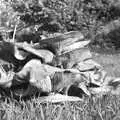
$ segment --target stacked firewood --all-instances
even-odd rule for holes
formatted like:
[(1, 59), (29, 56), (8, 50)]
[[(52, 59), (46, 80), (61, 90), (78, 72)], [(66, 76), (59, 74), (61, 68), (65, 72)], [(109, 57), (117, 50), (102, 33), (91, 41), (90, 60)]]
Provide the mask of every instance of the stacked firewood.
[[(1, 74), (0, 82), (0, 86), (1, 90), (10, 93), (12, 92), (13, 95), (18, 97), (20, 96), (22, 97), (31, 96), (39, 93), (40, 96), (47, 95), (49, 99), (41, 98), (47, 101), (51, 100), (52, 102), (56, 101), (60, 101), (61, 95), (66, 95), (67, 98), (61, 100), (80, 100), (85, 96), (97, 95), (101, 95), (109, 93), (115, 93), (118, 88), (120, 79), (113, 78), (108, 76), (101, 65), (92, 60), (92, 56), (90, 51), (88, 47), (90, 40), (85, 40), (84, 36), (80, 32), (76, 31), (71, 31), (73, 32), (69, 32), (49, 38), (40, 40), (39, 43), (33, 44), (25, 43), (21, 42), (1, 42), (0, 47), (0, 76)], [(70, 97), (70, 96), (74, 96), (74, 99)], [(80, 99), (76, 98), (79, 97)], [(49, 97), (52, 96), (52, 98)]]

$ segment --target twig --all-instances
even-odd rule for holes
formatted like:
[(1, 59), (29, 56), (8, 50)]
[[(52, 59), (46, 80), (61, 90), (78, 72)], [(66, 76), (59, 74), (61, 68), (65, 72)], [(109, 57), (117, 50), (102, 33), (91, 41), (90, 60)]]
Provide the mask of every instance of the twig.
[(15, 38), (17, 26), (17, 25), (16, 23), (14, 31), (13, 36), (12, 42), (15, 43)]
[(16, 25), (15, 26), (13, 36), (12, 42), (15, 43), (15, 37), (17, 29), (17, 25), (19, 24), (20, 17), (18, 17), (18, 21)]

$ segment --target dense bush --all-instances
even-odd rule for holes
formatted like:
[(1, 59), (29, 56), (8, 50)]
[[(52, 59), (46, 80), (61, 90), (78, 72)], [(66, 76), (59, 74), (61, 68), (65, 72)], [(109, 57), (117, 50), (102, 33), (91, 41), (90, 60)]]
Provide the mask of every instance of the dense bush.
[[(98, 44), (100, 46), (104, 47), (108, 46), (105, 44), (110, 43), (109, 46), (116, 46), (116, 44), (118, 49), (119, 47), (119, 28), (115, 29), (116, 28), (117, 27), (108, 23), (111, 23), (115, 21), (115, 20), (119, 20), (120, 14), (120, 12), (119, 1), (107, 0), (54, 0), (1, 0), (0, 13), (1, 18), (0, 21), (0, 30), (2, 34), (2, 36), (4, 36), (3, 32), (11, 33), (7, 36), (7, 38), (11, 37), (12, 39), (15, 27), (17, 28), (16, 37), (16, 39), (20, 39), (19, 41), (27, 40), (24, 38), (32, 38), (28, 40), (29, 41), (37, 42), (40, 38), (40, 35), (43, 34), (49, 33), (49, 34), (57, 32), (62, 32), (74, 30), (78, 30), (82, 32), (86, 37), (92, 40), (92, 46), (94, 43), (94, 45)], [(105, 30), (110, 28), (109, 33), (106, 34)], [(117, 33), (118, 37), (115, 37)], [(111, 29), (112, 26), (114, 29)], [(4, 28), (4, 32), (3, 31)]]

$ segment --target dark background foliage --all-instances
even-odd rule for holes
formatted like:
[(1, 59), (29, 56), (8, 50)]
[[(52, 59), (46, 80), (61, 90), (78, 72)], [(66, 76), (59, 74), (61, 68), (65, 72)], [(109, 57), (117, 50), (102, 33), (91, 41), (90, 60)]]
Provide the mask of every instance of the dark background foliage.
[(19, 41), (24, 41), (31, 42), (29, 41), (37, 42), (41, 39), (39, 35), (46, 35), (46, 37), (48, 37), (47, 35), (51, 34), (60, 33), (73, 30), (77, 30), (82, 32), (85, 36), (86, 39), (91, 39), (91, 47), (109, 49), (115, 49), (115, 50), (120, 48), (119, 32), (120, 30), (120, 9), (119, 4), (120, 4), (119, 0), (118, 1), (110, 0), (57, 0), (1, 0), (0, 13), (0, 26), (1, 40), (4, 39), (6, 40), (13, 37), (13, 34), (16, 26), (16, 40)]

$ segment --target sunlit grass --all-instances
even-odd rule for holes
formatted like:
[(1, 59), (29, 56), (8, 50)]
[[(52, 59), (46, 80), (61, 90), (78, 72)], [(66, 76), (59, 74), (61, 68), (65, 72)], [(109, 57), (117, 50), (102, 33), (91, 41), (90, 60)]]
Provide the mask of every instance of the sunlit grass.
[(99, 64), (103, 66), (103, 68), (107, 71), (108, 75), (118, 77), (120, 77), (120, 54), (107, 55), (103, 54), (102, 55), (100, 54), (94, 55), (93, 53), (93, 59), (99, 63)]
[[(89, 98), (84, 98), (84, 101), (82, 102), (71, 102), (51, 103), (41, 103), (40, 98), (33, 98), (30, 100), (24, 101), (22, 100), (18, 101), (10, 99), (1, 100), (0, 105), (0, 120), (119, 120), (120, 118), (120, 96), (118, 96), (106, 95), (101, 98), (97, 98), (93, 97)], [(99, 54), (97, 55), (93, 54), (93, 58), (104, 67), (105, 70), (107, 70), (108, 74), (113, 76), (120, 77), (120, 55), (103, 55)]]
[(16, 101), (7, 101), (1, 102), (0, 109), (0, 114), (1, 120), (115, 120), (119, 118), (120, 116), (120, 98), (117, 96), (112, 96), (108, 95), (101, 98), (88, 98), (82, 102), (65, 102), (53, 104), (51, 103), (40, 103), (40, 102), (39, 98), (34, 99), (26, 101), (14, 102)]

